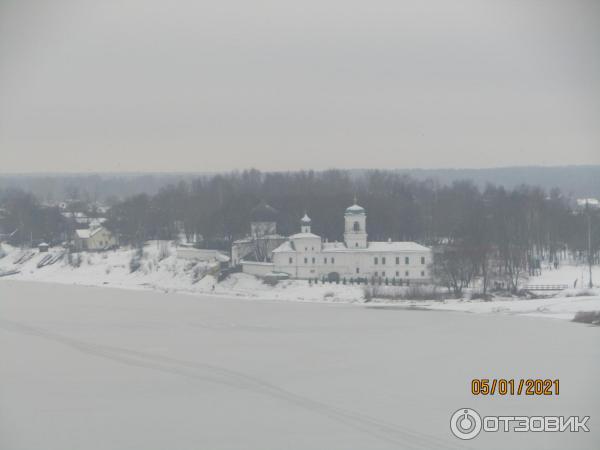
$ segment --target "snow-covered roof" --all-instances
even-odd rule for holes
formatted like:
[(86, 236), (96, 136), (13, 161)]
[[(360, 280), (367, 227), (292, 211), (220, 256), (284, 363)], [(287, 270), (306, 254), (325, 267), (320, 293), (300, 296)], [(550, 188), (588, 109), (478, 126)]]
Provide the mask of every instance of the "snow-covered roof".
[(98, 226), (104, 223), (107, 219), (104, 217), (99, 217), (95, 218), (91, 218), (90, 217), (89, 222), (91, 226), (97, 225)]
[[(347, 247), (345, 243), (341, 242), (326, 242), (322, 244), (321, 251), (324, 252), (343, 252), (362, 253), (366, 252), (371, 253), (381, 253), (392, 252), (396, 253), (403, 252), (427, 252), (432, 250), (415, 242), (407, 241), (395, 241), (377, 242), (369, 242), (367, 248), (359, 248)], [(295, 252), (296, 251), (291, 241), (286, 241), (272, 251), (275, 253)], [(301, 235), (305, 235), (307, 233), (301, 233)], [(308, 235), (317, 236), (311, 234)]]
[(86, 239), (91, 237), (93, 236), (102, 229), (104, 228), (102, 227), (98, 227), (96, 228), (90, 229), (92, 228), (80, 229), (75, 230), (76, 233), (78, 237), (82, 239)]
[(598, 199), (592, 198), (580, 198), (576, 200), (578, 206), (583, 207), (587, 206), (594, 207), (598, 207), (599, 203)]
[(79, 229), (75, 230), (76, 233), (78, 238), (85, 239), (89, 238), (91, 235), (91, 230), (89, 229)]
[(229, 262), (230, 260), (230, 258), (226, 255), (220, 252), (217, 252), (216, 255), (216, 260), (220, 262)]
[(87, 216), (85, 213), (81, 212), (61, 212), (61, 215), (66, 218), (81, 218), (79, 219), (87, 218)]
[(290, 239), (294, 239), (311, 238), (315, 238), (320, 239), (320, 236), (317, 235), (312, 233), (297, 233), (291, 236), (290, 235)]
[(236, 244), (241, 244), (250, 243), (254, 240), (250, 237), (247, 237), (245, 238), (240, 239), (233, 241), (234, 246)]
[(411, 241), (387, 241), (381, 242), (376, 241), (368, 243), (368, 249), (371, 251), (383, 252), (388, 251), (429, 251), (430, 248)]
[(244, 264), (262, 266), (273, 266), (273, 263), (269, 262), (250, 261), (246, 260), (242, 260), (239, 262), (243, 265)]
[(347, 250), (348, 249), (344, 242), (325, 242), (322, 247), (323, 251), (327, 251), (341, 249)]
[(256, 238), (250, 236), (233, 241), (233, 244), (245, 244), (254, 242), (256, 239), (259, 240), (268, 240), (287, 239), (283, 236), (279, 234), (269, 234), (267, 235), (263, 235), (259, 236)]
[(375, 252), (379, 253), (394, 252), (423, 252), (430, 251), (430, 249), (415, 242), (407, 241), (392, 241), (380, 242), (374, 241), (376, 242), (369, 242), (367, 248), (349, 248), (343, 243), (336, 242), (332, 243), (324, 243), (322, 251), (327, 252), (335, 251), (342, 252), (353, 252), (357, 253), (362, 252)]
[(365, 212), (364, 208), (355, 203), (356, 204), (354, 204), (347, 208), (345, 213), (349, 215), (352, 214), (364, 214)]
[(295, 252), (295, 250), (292, 246), (290, 241), (285, 241), (287, 242), (284, 242), (279, 246), (273, 250), (273, 253), (294, 252)]
[(310, 223), (311, 221), (310, 217), (305, 213), (303, 217), (301, 218), (301, 222), (304, 223)]

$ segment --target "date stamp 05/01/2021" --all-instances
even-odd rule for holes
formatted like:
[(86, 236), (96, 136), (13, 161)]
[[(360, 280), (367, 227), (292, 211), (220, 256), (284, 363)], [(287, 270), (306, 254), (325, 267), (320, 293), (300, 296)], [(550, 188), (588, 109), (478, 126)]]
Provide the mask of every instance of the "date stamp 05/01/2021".
[(471, 393), (477, 396), (481, 395), (486, 396), (500, 395), (501, 396), (519, 396), (523, 395), (528, 396), (546, 396), (559, 395), (560, 391), (560, 384), (559, 379), (529, 379), (525, 378), (519, 379), (505, 379), (501, 378), (497, 379), (478, 378), (471, 381)]

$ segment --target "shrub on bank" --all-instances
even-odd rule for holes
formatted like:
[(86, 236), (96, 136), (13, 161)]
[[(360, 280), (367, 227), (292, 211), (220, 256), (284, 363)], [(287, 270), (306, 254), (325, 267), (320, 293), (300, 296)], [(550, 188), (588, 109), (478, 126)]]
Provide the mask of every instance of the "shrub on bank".
[(130, 273), (133, 273), (137, 271), (141, 268), (143, 256), (144, 256), (142, 247), (139, 247), (133, 254), (129, 264)]
[(585, 323), (597, 325), (600, 325), (600, 311), (580, 311), (576, 313), (576, 314), (573, 320), (575, 322)]
[(435, 286), (429, 286), (417, 285), (401, 287), (402, 286), (384, 285), (368, 285), (363, 287), (363, 295), (366, 301), (369, 301), (374, 298), (393, 300), (434, 300), (438, 301), (446, 298), (447, 294), (442, 292), (438, 292), (438, 288)]

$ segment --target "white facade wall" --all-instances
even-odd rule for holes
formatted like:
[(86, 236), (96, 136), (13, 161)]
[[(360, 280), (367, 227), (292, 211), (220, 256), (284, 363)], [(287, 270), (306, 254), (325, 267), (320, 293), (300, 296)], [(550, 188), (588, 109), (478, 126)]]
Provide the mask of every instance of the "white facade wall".
[(267, 274), (274, 271), (274, 264), (272, 263), (255, 262), (247, 261), (242, 261), (241, 263), (243, 272), (254, 276), (263, 277)]
[[(341, 278), (368, 278), (377, 277), (400, 280), (420, 281), (425, 282), (431, 280), (431, 271), (432, 255), (431, 251), (414, 252), (410, 251), (400, 252), (346, 251), (301, 251), (280, 252), (274, 253), (274, 271), (287, 273), (294, 278), (319, 278), (326, 277), (333, 272), (337, 272)], [(408, 257), (408, 264), (405, 262)]]
[(236, 266), (240, 265), (243, 258), (253, 251), (255, 244), (253, 241), (249, 240), (241, 241), (242, 240), (234, 242), (232, 246), (231, 259), (232, 266)]
[(209, 249), (201, 249), (186, 247), (178, 247), (176, 250), (178, 259), (179, 258), (190, 260), (207, 261), (223, 261), (226, 257), (228, 260), (228, 257), (217, 250)]

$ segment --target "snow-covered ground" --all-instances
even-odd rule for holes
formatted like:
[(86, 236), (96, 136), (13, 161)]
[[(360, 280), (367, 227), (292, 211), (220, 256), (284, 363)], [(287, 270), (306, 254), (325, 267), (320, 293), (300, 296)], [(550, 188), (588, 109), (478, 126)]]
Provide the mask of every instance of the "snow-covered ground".
[[(0, 285), (0, 448), (10, 450), (126, 450), (203, 449), (293, 450), (466, 449), (597, 449), (600, 441), (600, 348), (597, 344), (599, 328), (566, 322), (512, 317), (504, 315), (468, 315), (434, 311), (382, 310), (363, 304), (305, 303), (234, 299), (204, 294), (188, 295), (150, 291), (113, 289), (5, 280)], [(483, 415), (590, 415), (590, 433), (482, 433), (472, 441), (462, 442), (451, 435), (448, 422), (454, 410), (471, 407)], [(560, 379), (560, 395), (544, 397), (514, 396), (474, 397), (469, 390), (472, 378), (541, 378)]]
[[(0, 273), (18, 270), (16, 274), (0, 277), (0, 282), (11, 279), (16, 280), (41, 281), (92, 286), (103, 286), (133, 289), (150, 289), (199, 295), (208, 293), (219, 296), (286, 301), (341, 303), (365, 303), (363, 287), (339, 284), (311, 284), (302, 280), (287, 280), (270, 287), (254, 276), (237, 273), (218, 284), (210, 273), (210, 265), (194, 263), (176, 256), (176, 249), (171, 245), (166, 255), (161, 244), (154, 242), (145, 246), (139, 269), (132, 273), (130, 269), (130, 262), (135, 255), (135, 249), (122, 249), (101, 253), (82, 253), (80, 266), (68, 262), (66, 257), (54, 264), (38, 268), (38, 264), (46, 254), (35, 252), (32, 258), (20, 264), (13, 264), (19, 256), (28, 252), (4, 245), (5, 256), (0, 259)], [(571, 320), (577, 311), (600, 311), (600, 289), (589, 290), (584, 287), (588, 280), (587, 267), (563, 265), (557, 270), (544, 269), (542, 275), (530, 278), (526, 283), (534, 285), (561, 284), (573, 286), (577, 279), (577, 288), (553, 293), (543, 292), (539, 294), (553, 294), (551, 298), (535, 299), (509, 298), (496, 298), (492, 301), (447, 299), (440, 301), (428, 301), (410, 300), (396, 301), (374, 298), (370, 304), (400, 308), (415, 307), (427, 309), (459, 311), (473, 313), (503, 313)], [(600, 282), (600, 267), (594, 267), (594, 278)], [(50, 253), (59, 254), (62, 249), (52, 249)]]
[[(33, 281), (46, 281), (58, 283), (94, 286), (107, 286), (134, 289), (156, 289), (164, 291), (179, 290), (187, 292), (202, 292), (210, 289), (212, 278), (201, 279), (210, 269), (209, 265), (201, 263), (197, 264), (176, 256), (176, 249), (169, 244), (167, 254), (161, 254), (162, 250), (160, 243), (152, 242), (144, 247), (139, 269), (131, 273), (130, 262), (136, 255), (137, 250), (126, 248), (103, 252), (83, 252), (72, 255), (73, 260), (80, 259), (80, 263), (68, 261), (66, 256), (53, 264), (38, 268), (38, 263), (47, 255), (33, 250), (34, 256), (23, 263), (15, 264), (14, 261), (32, 250), (23, 250), (3, 245), (6, 256), (0, 260), (0, 273), (15, 270), (20, 272), (5, 278)], [(52, 248), (49, 254), (59, 254), (65, 251), (61, 248)]]

